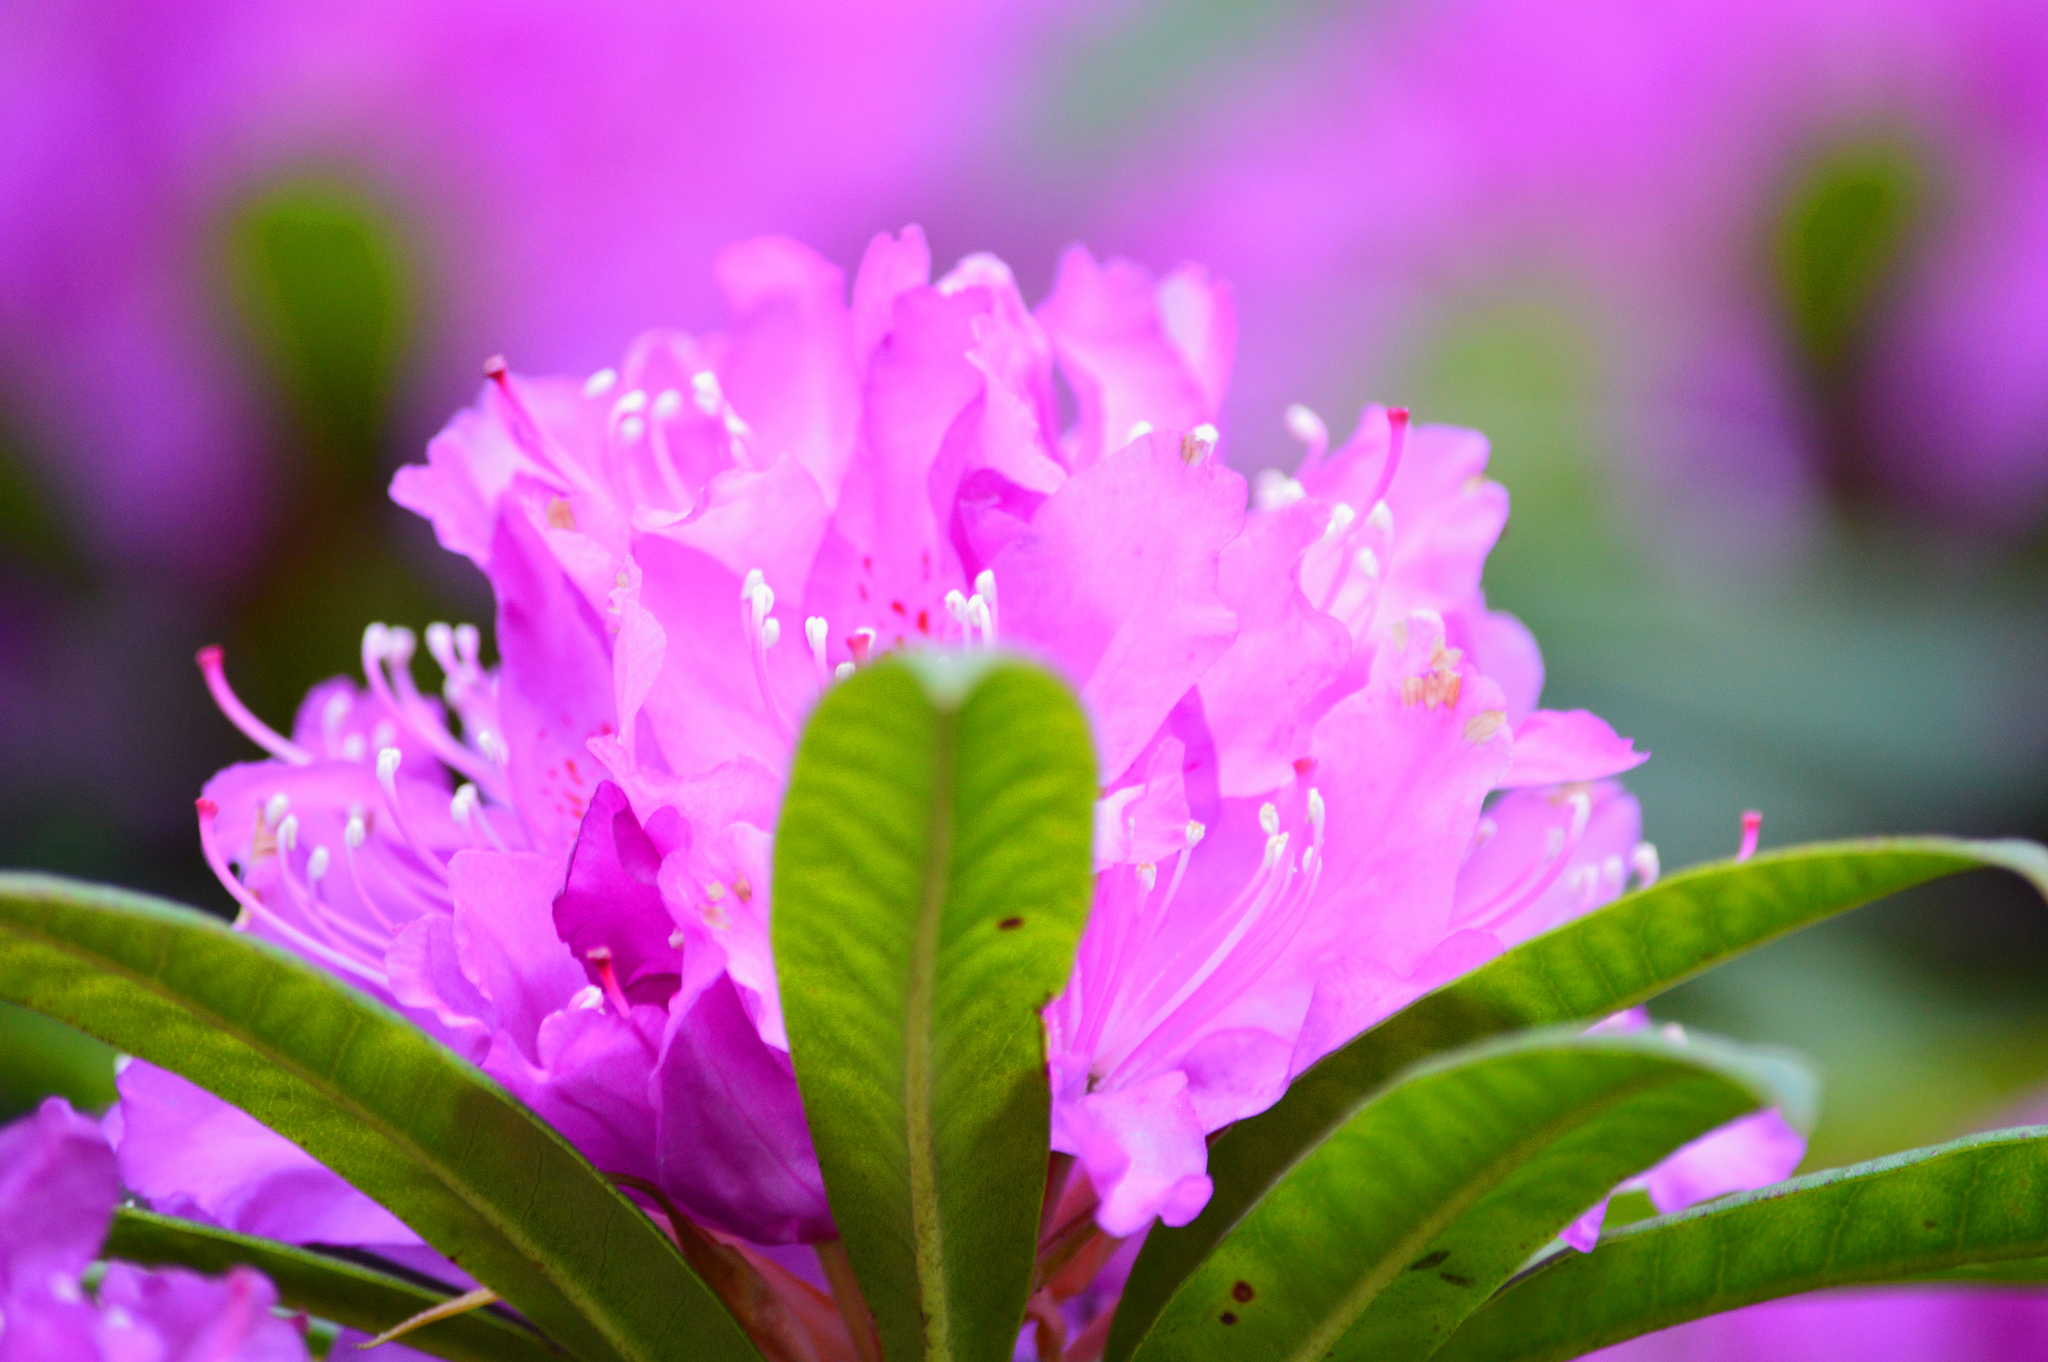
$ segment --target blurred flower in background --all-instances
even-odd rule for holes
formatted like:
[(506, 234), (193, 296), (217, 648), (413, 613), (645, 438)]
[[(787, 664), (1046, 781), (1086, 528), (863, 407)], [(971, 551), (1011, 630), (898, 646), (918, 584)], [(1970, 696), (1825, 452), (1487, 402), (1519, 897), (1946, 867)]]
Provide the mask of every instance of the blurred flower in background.
[[(391, 470), (418, 450), (495, 350), (535, 367), (590, 368), (653, 320), (682, 321), (710, 307), (708, 255), (728, 240), (775, 228), (850, 250), (977, 142), (1058, 5), (891, 3), (869, 5), (451, 4), (81, 4), (36, 0), (0, 14), (0, 491), (0, 860), (105, 876), (207, 901), (184, 809), (204, 772), (239, 754), (192, 683), (193, 648), (220, 640), (242, 693), (273, 714), (356, 651), (344, 621), (472, 616), (489, 609), (481, 581), (437, 575), (430, 538), (400, 520), (383, 495)], [(58, 1080), (35, 1022), (9, 1013), (24, 1061), (13, 1108)]]
[[(1658, 755), (1631, 779), (1668, 865), (1727, 852), (1745, 805), (1781, 840), (1893, 829), (2048, 833), (2048, 195), (2048, 14), (2018, 0), (1441, 0), (1235, 0), (728, 7), (610, 3), (85, 6), (33, 0), (0, 15), (0, 861), (90, 873), (213, 901), (185, 802), (214, 768), (246, 754), (211, 714), (190, 653), (223, 641), (236, 687), (273, 721), (358, 651), (342, 620), (486, 617), (480, 581), (441, 575), (428, 540), (384, 502), (384, 484), (501, 350), (521, 369), (588, 372), (646, 326), (704, 324), (715, 247), (762, 231), (800, 235), (846, 266), (875, 229), (923, 221), (944, 264), (970, 246), (1044, 263), (1074, 238), (1161, 268), (1198, 258), (1235, 283), (1246, 359), (1225, 415), (1223, 453), (1247, 473), (1297, 457), (1280, 413), (1303, 400), (1342, 430), (1369, 399), (1489, 431), (1516, 525), (1489, 561), (1487, 593), (1545, 638), (1551, 704), (1598, 710)], [(1674, 1002), (1676, 1016), (1817, 1051), (1833, 1083), (1814, 1158), (1827, 1163), (1961, 1130), (2048, 1071), (2047, 937), (2031, 906), (1977, 884), (1947, 898), (1785, 943)], [(6, 1050), (0, 1107), (55, 1089), (106, 1101), (94, 1053), (55, 1031)]]

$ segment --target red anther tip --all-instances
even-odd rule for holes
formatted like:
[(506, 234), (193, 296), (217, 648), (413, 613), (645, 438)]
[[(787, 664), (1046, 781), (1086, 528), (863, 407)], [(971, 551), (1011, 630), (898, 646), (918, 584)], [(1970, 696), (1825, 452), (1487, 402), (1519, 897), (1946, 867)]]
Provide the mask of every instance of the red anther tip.
[(1388, 420), (1394, 424), (1405, 424), (1409, 421), (1410, 415), (1409, 409), (1402, 407), (1388, 408)]
[(218, 813), (218, 807), (216, 802), (209, 798), (203, 796), (195, 800), (195, 806), (199, 815), (203, 818), (212, 818)]
[(195, 656), (196, 663), (203, 669), (211, 669), (220, 665), (224, 656), (223, 649), (218, 645), (209, 645), (199, 649)]
[(483, 367), (484, 374), (489, 378), (495, 380), (502, 380), (508, 372), (507, 363), (503, 355), (495, 355), (486, 360)]

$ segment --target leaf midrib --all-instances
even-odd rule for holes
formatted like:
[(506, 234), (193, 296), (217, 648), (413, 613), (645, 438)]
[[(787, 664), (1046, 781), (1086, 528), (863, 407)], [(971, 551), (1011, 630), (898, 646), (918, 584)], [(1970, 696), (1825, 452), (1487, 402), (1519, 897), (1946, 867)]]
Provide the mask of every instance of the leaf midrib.
[[(335, 1105), (382, 1135), (387, 1143), (415, 1156), (415, 1165), (431, 1169), (435, 1179), (456, 1201), (472, 1210), (527, 1260), (562, 1298), (578, 1307), (578, 1313), (602, 1334), (614, 1351), (624, 1358), (637, 1355), (599, 1313), (593, 1318), (588, 1297), (562, 1284), (546, 1266), (538, 1245), (516, 1231), (517, 1221), (502, 1218), (487, 1201), (479, 1203), (461, 1191), (444, 1162), (373, 1109), (345, 1097), (329, 1076), (319, 1075), (298, 1060), (264, 1042), (242, 1022), (208, 1007), (201, 1014), (221, 1023), (218, 1028), (295, 1076)], [(16, 935), (29, 936), (65, 954), (129, 980), (177, 1010), (202, 1012), (155, 975), (147, 974), (43, 932), (7, 928)], [(190, 924), (161, 921), (161, 910), (155, 910), (162, 937)], [(62, 903), (43, 897), (51, 915), (63, 908)], [(491, 1081), (479, 1071), (475, 1077), (486, 1085)], [(92, 912), (92, 908), (81, 906), (74, 911)], [(448, 1058), (459, 1064), (464, 1062), (451, 1054)], [(375, 1004), (373, 999), (353, 1000)], [(544, 1139), (552, 1132), (540, 1131)]]
[(1625, 1085), (1615, 1087), (1596, 1102), (1573, 1107), (1542, 1127), (1531, 1129), (1524, 1137), (1461, 1181), (1459, 1194), (1441, 1203), (1439, 1212), (1422, 1223), (1381, 1256), (1381, 1265), (1348, 1292), (1290, 1356), (1291, 1362), (1308, 1362), (1327, 1357), (1416, 1253), (1542, 1149), (1579, 1126), (1592, 1124), (1623, 1103), (1668, 1084), (1697, 1078), (1697, 1072), (1651, 1072)]
[(906, 992), (906, 1088), (907, 1148), (914, 1254), (925, 1332), (926, 1357), (940, 1361), (951, 1358), (949, 1301), (945, 1283), (944, 1236), (937, 1184), (933, 1100), (933, 1017), (944, 908), (950, 883), (954, 816), (953, 803), (957, 729), (955, 712), (939, 707), (933, 733), (933, 761), (923, 886), (913, 933), (910, 975)]

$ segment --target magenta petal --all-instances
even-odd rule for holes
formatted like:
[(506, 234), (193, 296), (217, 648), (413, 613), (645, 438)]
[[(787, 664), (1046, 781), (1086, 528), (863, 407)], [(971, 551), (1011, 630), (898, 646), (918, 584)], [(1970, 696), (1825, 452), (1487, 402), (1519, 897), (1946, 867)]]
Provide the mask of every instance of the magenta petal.
[(1190, 1099), (1203, 1130), (1216, 1130), (1265, 1110), (1281, 1097), (1289, 1079), (1289, 1061), (1292, 1047), (1287, 1040), (1272, 1031), (1248, 1027), (1215, 1032), (1191, 1047), (1179, 1064), (1188, 1079)]
[(588, 982), (584, 969), (556, 932), (552, 905), (564, 878), (560, 860), (532, 853), (467, 851), (456, 854), (450, 866), (454, 943), (463, 969), (492, 1007), (498, 1028), (532, 1060), (537, 1056), (537, 1031), (545, 1017), (566, 1006)]
[(1084, 468), (1128, 443), (1137, 422), (1177, 434), (1214, 419), (1222, 400), (1235, 345), (1235, 309), (1230, 290), (1196, 267), (1186, 267), (1158, 283), (1140, 266), (1119, 259), (1100, 264), (1078, 245), (1064, 255), (1054, 291), (1036, 313), (1052, 342), (1081, 407), (1072, 437), (1071, 467)]
[(97, 1255), (120, 1191), (115, 1157), (98, 1125), (73, 1110), (64, 1098), (46, 1098), (34, 1113), (0, 1129), (0, 1297), (15, 1285), (33, 1283), (39, 1288), (53, 1273), (76, 1277)]
[(504, 662), (498, 685), (509, 760), (507, 770), (515, 802), (541, 850), (565, 849), (574, 838), (596, 774), (585, 746), (591, 736), (617, 730), (608, 632), (545, 547), (522, 507), (510, 506), (499, 517), (492, 551), (491, 576), (499, 600), (497, 638)]
[(603, 1172), (655, 1177), (655, 1116), (649, 1083), (666, 1013), (653, 1006), (633, 1006), (629, 1019), (618, 1016), (594, 987), (575, 1004), (546, 1018), (538, 1032), (539, 1064), (531, 1064), (507, 1048), (495, 1049), (483, 1065)]
[(1245, 494), (1242, 479), (1224, 468), (1184, 464), (1176, 439), (1157, 437), (1139, 443), (1077, 474), (1041, 508), (1027, 533), (1005, 550), (992, 567), (1002, 593), (1004, 637), (1047, 655), (1080, 688), (1094, 721), (1104, 774), (1124, 772), (1187, 690), (1229, 646), (1237, 621), (1218, 593), (1218, 557), (1243, 524)]
[(682, 1205), (723, 1228), (759, 1243), (809, 1242), (836, 1236), (788, 1053), (764, 1044), (729, 976), (710, 984), (687, 1011), (671, 1016), (655, 1081), (659, 1181)]
[(1452, 643), (1466, 650), (1480, 672), (1496, 682), (1505, 696), (1509, 723), (1518, 726), (1536, 709), (1546, 674), (1538, 644), (1530, 630), (1514, 616), (1477, 605), (1445, 614)]
[(1660, 1213), (1670, 1214), (1714, 1197), (1767, 1186), (1789, 1177), (1805, 1155), (1806, 1141), (1774, 1108), (1756, 1112), (1711, 1131), (1680, 1148), (1646, 1174), (1644, 1180), (1651, 1200)]
[(1095, 1217), (1105, 1233), (1119, 1237), (1136, 1233), (1156, 1217), (1173, 1226), (1188, 1224), (1207, 1203), (1213, 1186), (1206, 1172), (1206, 1146), (1184, 1073), (1169, 1071), (1132, 1087), (1089, 1094), (1062, 1106), (1056, 1116), (1053, 1147), (1076, 1155), (1102, 1200)]
[(659, 1006), (675, 990), (681, 968), (677, 948), (669, 941), (677, 928), (663, 902), (657, 883), (662, 857), (641, 826), (623, 792), (610, 781), (602, 781), (594, 792), (571, 854), (566, 881), (553, 903), (553, 919), (559, 935), (585, 964), (593, 982), (601, 982), (608, 962), (627, 998)]
[(440, 1038), (473, 1062), (487, 1049), (496, 1018), (490, 1002), (464, 972), (458, 957), (452, 919), (442, 914), (425, 914), (404, 926), (386, 954), (385, 966), (394, 997), (407, 1007), (429, 1012), (447, 1029)]
[(1330, 834), (1322, 894), (1331, 905), (1303, 934), (1341, 954), (1360, 953), (1403, 976), (1452, 931), (1457, 870), (1472, 844), (1483, 800), (1508, 767), (1509, 749), (1499, 689), (1470, 670), (1461, 671), (1426, 615), (1409, 620), (1403, 646), (1375, 656), (1370, 685), (1337, 705), (1316, 728), (1316, 777), (1328, 806)]
[(1565, 1243), (1582, 1253), (1591, 1253), (1597, 1244), (1609, 1203), (1609, 1198), (1603, 1197), (1599, 1202), (1560, 1231), (1559, 1236)]
[(776, 454), (789, 453), (807, 470), (829, 503), (835, 500), (854, 447), (853, 433), (858, 411), (858, 379), (852, 362), (851, 321), (845, 302), (846, 283), (843, 272), (803, 245), (773, 236), (728, 246), (714, 258), (713, 270), (734, 320), (717, 371), (725, 392), (738, 410), (746, 413), (760, 447)]
[[(97, 1354), (111, 1362), (143, 1357), (231, 1362), (302, 1362), (308, 1352), (294, 1320), (273, 1313), (278, 1293), (264, 1275), (248, 1267), (234, 1267), (218, 1279), (182, 1269), (144, 1271), (119, 1263), (111, 1265), (95, 1296), (102, 1311), (100, 1334), (104, 1351)], [(147, 1346), (135, 1336), (139, 1333), (150, 1337)], [(117, 1308), (126, 1319), (110, 1317)]]
[(1321, 537), (1326, 516), (1305, 501), (1278, 512), (1255, 516), (1219, 556), (1219, 592), (1223, 602), (1238, 618), (1237, 638), (1200, 680), (1201, 700), (1216, 742), (1222, 795), (1244, 797), (1273, 790), (1294, 777), (1293, 762), (1307, 754), (1310, 727), (1319, 715), (1311, 703), (1337, 676), (1353, 650), (1349, 632), (1330, 616), (1313, 607), (1296, 582), (1296, 571), (1303, 552)]
[(930, 279), (930, 251), (922, 229), (911, 224), (898, 237), (882, 232), (871, 239), (856, 274), (851, 303), (855, 363), (865, 369), (877, 344), (892, 330), (896, 299), (908, 291), (928, 286)]
[(1649, 754), (1635, 752), (1631, 740), (1618, 736), (1605, 721), (1585, 710), (1561, 711), (1540, 710), (1514, 725), (1512, 762), (1501, 782), (1502, 788), (1547, 785), (1599, 779), (1628, 771), (1648, 760)]
[(138, 1061), (126, 1065), (117, 1079), (120, 1097), (116, 1146), (123, 1182), (160, 1212), (197, 1219), (236, 1231), (296, 1243), (325, 1243), (362, 1246), (419, 1244), (419, 1238), (399, 1220), (300, 1149), (243, 1112), (163, 1069)]

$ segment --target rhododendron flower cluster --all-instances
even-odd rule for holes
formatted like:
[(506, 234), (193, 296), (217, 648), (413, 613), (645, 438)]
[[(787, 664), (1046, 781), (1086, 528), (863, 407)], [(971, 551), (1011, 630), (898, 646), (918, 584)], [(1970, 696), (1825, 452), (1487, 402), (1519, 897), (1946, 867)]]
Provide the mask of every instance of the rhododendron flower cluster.
[[(972, 256), (934, 282), (922, 234), (877, 238), (854, 279), (786, 239), (732, 246), (714, 268), (732, 316), (720, 333), (651, 332), (591, 377), (526, 378), (493, 360), (483, 391), (392, 490), (487, 575), (498, 597), (495, 668), (475, 628), (367, 629), (360, 683), (340, 678), (314, 690), (283, 734), (236, 702), (216, 652), (200, 660), (225, 711), (270, 757), (221, 772), (199, 802), (206, 851), (251, 932), (295, 951), (402, 1011), (518, 1094), (604, 1171), (650, 1184), (703, 1224), (762, 1246), (817, 1241), (835, 1234), (793, 1075), (769, 946), (771, 835), (800, 725), (823, 692), (890, 649), (1005, 647), (1043, 660), (1074, 686), (1092, 723), (1100, 771), (1094, 908), (1067, 988), (1044, 1009), (1055, 1150), (1073, 1157), (1097, 1223), (1111, 1237), (1190, 1220), (1209, 1198), (1204, 1136), (1273, 1104), (1294, 1075), (1380, 1017), (1516, 942), (1657, 876), (1633, 800), (1612, 779), (1644, 758), (1593, 714), (1538, 709), (1542, 664), (1528, 632), (1484, 604), (1480, 571), (1508, 513), (1482, 438), (1372, 406), (1340, 446), (1310, 411), (1289, 412), (1300, 464), (1248, 483), (1223, 462), (1217, 418), (1235, 337), (1230, 291), (1192, 266), (1162, 277), (1073, 250), (1035, 312), (996, 259)], [(255, 1123), (171, 1075), (136, 1064), (121, 1077), (123, 1170), (157, 1205), (283, 1238), (423, 1252), (398, 1221)], [(422, 644), (446, 678), (438, 698), (418, 690), (412, 668)]]

